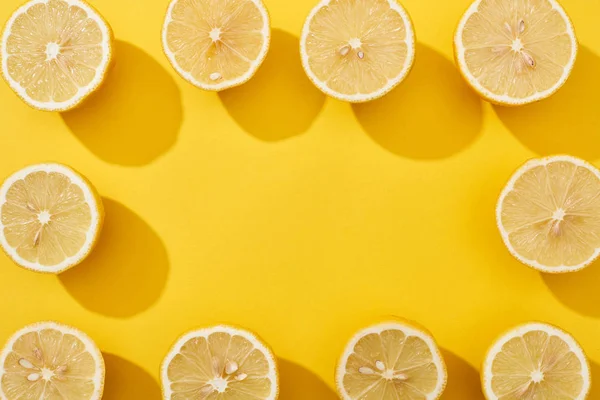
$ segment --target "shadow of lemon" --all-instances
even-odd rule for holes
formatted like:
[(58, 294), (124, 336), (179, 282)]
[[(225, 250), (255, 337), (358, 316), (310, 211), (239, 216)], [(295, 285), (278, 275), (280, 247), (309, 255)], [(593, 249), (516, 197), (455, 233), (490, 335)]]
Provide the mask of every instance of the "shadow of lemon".
[(59, 280), (69, 293), (86, 309), (107, 316), (122, 318), (130, 317), (144, 311), (158, 300), (166, 284), (169, 268), (169, 262), (166, 249), (160, 238), (149, 225), (131, 210), (114, 200), (102, 198), (106, 214), (105, 223), (96, 247), (81, 264), (59, 275)]
[(126, 42), (117, 40), (115, 44), (114, 67), (109, 73), (103, 86), (77, 109), (60, 114), (64, 121), (73, 134), (93, 153), (106, 162), (129, 166), (136, 166), (148, 164), (168, 151), (175, 144), (182, 122), (182, 109), (180, 92), (173, 78), (161, 65), (141, 49)]
[(102, 353), (105, 362), (106, 372), (103, 400), (160, 400), (162, 397), (160, 387), (151, 375), (140, 367), (129, 361), (119, 356), (108, 353)]
[(413, 69), (405, 80), (389, 93), (380, 99), (365, 103), (353, 104), (352, 108), (356, 117), (366, 133), (376, 142), (389, 151), (400, 156), (416, 159), (437, 159), (449, 157), (469, 146), (480, 135), (483, 120), (482, 101), (466, 84), (456, 69), (453, 63), (433, 49), (419, 42), (416, 47), (416, 57)]
[(317, 376), (300, 365), (284, 359), (279, 359), (278, 363), (280, 374), (280, 391), (279, 400), (337, 400), (339, 399), (335, 392), (324, 382)]
[(600, 57), (592, 52), (588, 47), (580, 46), (579, 55), (570, 78), (558, 92), (548, 99), (527, 106), (512, 108), (496, 106), (497, 115), (516, 138), (528, 148), (539, 155), (568, 154), (590, 160), (594, 160), (600, 158), (600, 117), (598, 97), (600, 90)]
[(322, 109), (326, 96), (312, 84), (306, 75), (301, 65), (299, 50), (299, 40), (291, 34), (278, 29), (273, 29), (271, 39), (270, 49), (264, 62), (253, 78), (243, 85), (227, 90), (219, 92), (219, 97), (229, 114), (243, 130), (260, 140), (267, 142), (274, 142), (290, 138), (302, 134), (308, 130)]

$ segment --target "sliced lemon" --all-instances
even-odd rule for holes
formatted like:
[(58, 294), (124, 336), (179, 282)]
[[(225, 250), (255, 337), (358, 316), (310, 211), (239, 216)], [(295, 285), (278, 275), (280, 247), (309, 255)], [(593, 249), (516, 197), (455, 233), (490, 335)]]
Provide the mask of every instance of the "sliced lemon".
[(177, 72), (187, 81), (204, 90), (218, 91), (243, 84), (253, 76), (263, 61), (268, 51), (270, 40), (270, 22), (268, 12), (261, 0), (172, 0), (167, 12), (162, 33), (163, 48), (168, 59)]
[(504, 242), (512, 254), (523, 263), (543, 272), (556, 273), (570, 272), (582, 269), (596, 259), (600, 251), (600, 171), (585, 161), (569, 156), (555, 156), (546, 158), (531, 160), (515, 172), (499, 197), (496, 212), (497, 223)]
[(482, 381), (485, 396), (489, 400), (526, 400), (533, 399), (562, 400), (582, 400), (586, 398), (590, 388), (590, 373), (587, 359), (582, 349), (572, 336), (560, 329), (544, 323), (529, 323), (514, 328), (496, 341), (487, 353), (483, 366)]
[(32, 107), (48, 111), (64, 111), (74, 108), (99, 87), (106, 75), (112, 55), (112, 33), (108, 24), (99, 13), (82, 0), (31, 0), (12, 14), (3, 31), (1, 52), (3, 77), (20, 98)]
[(314, 84), (326, 94), (344, 101), (355, 102), (364, 102), (381, 97), (401, 82), (408, 74), (413, 64), (415, 53), (415, 38), (414, 31), (409, 15), (401, 5), (394, 0), (322, 0), (311, 12), (304, 25), (300, 42), (302, 63), (307, 74)]
[(533, 1), (511, 0), (476, 0), (461, 19), (454, 38), (455, 54), (460, 71), (467, 81), (481, 96), (494, 103), (505, 105), (521, 105), (547, 98), (557, 91), (567, 80), (572, 70), (576, 58), (578, 46), (573, 26), (565, 11), (556, 0), (539, 0)]
[(8, 400), (25, 399), (65, 399), (94, 400), (101, 399), (104, 385), (105, 369), (104, 362), (100, 351), (94, 342), (84, 333), (74, 328), (54, 322), (42, 322), (22, 328), (12, 336), (4, 348), (0, 357), (0, 398)]
[(164, 398), (168, 400), (202, 399), (227, 400), (277, 400), (279, 390), (277, 365), (275, 357), (267, 345), (254, 334), (242, 329), (222, 325), (214, 327), (191, 331), (179, 338), (162, 363), (161, 376)]
[(69, 167), (59, 164), (39, 164), (27, 167), (15, 173), (6, 179), (0, 188), (0, 243), (3, 249), (15, 263), (25, 268), (39, 272), (52, 273), (59, 273), (81, 262), (89, 254), (96, 242), (100, 232), (104, 216), (104, 211), (100, 197), (89, 181)]
[(405, 321), (390, 321), (367, 327), (356, 334), (350, 341), (346, 347), (337, 368), (336, 375), (337, 388), (343, 400), (364, 400), (368, 399), (387, 400), (410, 399), (438, 399), (444, 390), (447, 379), (446, 367), (433, 337), (425, 330)]

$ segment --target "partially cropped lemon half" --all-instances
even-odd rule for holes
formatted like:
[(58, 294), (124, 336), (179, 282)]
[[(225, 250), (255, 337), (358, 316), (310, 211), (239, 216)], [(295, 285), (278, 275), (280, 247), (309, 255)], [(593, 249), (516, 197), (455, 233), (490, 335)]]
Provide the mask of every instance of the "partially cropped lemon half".
[(573, 25), (563, 7), (555, 0), (524, 1), (520, 0), (475, 0), (460, 21), (454, 37), (455, 56), (461, 73), (468, 83), (483, 97), (493, 103), (510, 106), (527, 104), (549, 97), (563, 86), (571, 74), (577, 55), (578, 45)]
[(396, 0), (322, 0), (313, 8), (304, 25), (300, 42), (302, 64), (310, 80), (324, 93), (340, 100), (351, 102), (365, 102), (382, 97), (405, 79), (412, 67), (415, 56), (415, 35), (413, 26), (408, 13)]
[(600, 171), (586, 161), (570, 156), (563, 155), (530, 160), (515, 172), (501, 193), (496, 207), (496, 217), (499, 230), (503, 240), (512, 255), (525, 264), (542, 272), (551, 273), (563, 273), (577, 271), (587, 266), (599, 256), (600, 250)]
[(113, 34), (107, 21), (93, 8), (83, 0), (30, 0), (11, 15), (3, 30), (1, 46), (2, 75), (11, 88), (25, 103), (37, 109), (48, 111), (67, 111), (79, 105), (85, 98), (98, 89), (105, 79), (112, 58)]
[(559, 400), (583, 400), (587, 398), (591, 383), (590, 371), (587, 359), (581, 347), (571, 335), (561, 329), (545, 323), (532, 322), (515, 327), (500, 337), (492, 346), (487, 354), (483, 365), (482, 382), (485, 397), (489, 400), (502, 400), (506, 399), (523, 400), (536, 399)]
[(187, 81), (204, 90), (219, 91), (243, 84), (254, 75), (264, 60), (268, 51), (271, 36), (269, 13), (261, 0), (172, 0), (167, 11), (163, 27), (162, 36), (163, 49), (173, 68)]
[(94, 187), (85, 177), (69, 167), (61, 164), (49, 163), (33, 165), (16, 172), (5, 180), (0, 188), (0, 245), (7, 255), (18, 265), (37, 272), (58, 274), (82, 262), (92, 250), (98, 239), (104, 218), (104, 211), (101, 199)]
[(101, 400), (104, 388), (105, 366), (101, 352), (92, 339), (78, 329), (55, 322), (49, 321), (26, 326), (13, 335), (3, 349), (0, 358), (0, 398), (8, 400), (27, 399), (58, 399)]
[(276, 359), (268, 345), (255, 334), (247, 330), (230, 326), (220, 325), (191, 331), (180, 337), (168, 353), (162, 364), (161, 377), (164, 400), (206, 399), (233, 400), (277, 400), (279, 392), (279, 378)]
[(446, 366), (433, 336), (423, 328), (409, 321), (395, 318), (365, 328), (356, 333), (347, 345), (339, 361), (336, 372), (336, 382), (339, 395), (344, 400), (355, 400), (374, 399), (381, 400), (420, 399), (431, 400), (440, 398), (445, 388), (447, 380)]

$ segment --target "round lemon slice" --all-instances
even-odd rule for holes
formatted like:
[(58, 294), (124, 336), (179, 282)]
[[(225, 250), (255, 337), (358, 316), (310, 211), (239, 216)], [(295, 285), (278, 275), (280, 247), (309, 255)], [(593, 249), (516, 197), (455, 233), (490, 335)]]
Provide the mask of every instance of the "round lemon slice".
[(162, 37), (164, 52), (175, 70), (187, 81), (204, 90), (218, 91), (243, 84), (254, 75), (266, 56), (270, 41), (270, 22), (268, 12), (261, 0), (172, 0), (168, 9), (164, 23)]
[(567, 80), (572, 70), (576, 58), (578, 46), (573, 26), (565, 11), (556, 0), (523, 1), (519, 0), (476, 0), (461, 19), (454, 38), (455, 54), (460, 71), (470, 85), (482, 96), (491, 102), (503, 105), (521, 105), (547, 98), (557, 91)]
[(0, 245), (16, 264), (33, 271), (49, 273), (59, 273), (81, 262), (89, 254), (96, 242), (100, 232), (104, 216), (101, 199), (91, 184), (81, 175), (69, 167), (59, 164), (39, 164), (27, 167), (15, 173), (6, 179), (0, 188)]
[(502, 237), (511, 254), (525, 264), (543, 272), (554, 273), (570, 272), (580, 270), (595, 260), (600, 252), (600, 171), (585, 161), (569, 156), (555, 156), (546, 158), (531, 160), (515, 172), (499, 197), (496, 212), (497, 223)]
[(267, 345), (254, 334), (245, 330), (222, 325), (189, 332), (179, 338), (162, 363), (161, 374), (163, 397), (168, 400), (190, 399), (194, 398), (228, 400), (277, 400), (279, 390), (277, 365), (275, 357)]
[(586, 399), (590, 388), (590, 373), (587, 359), (582, 349), (573, 337), (560, 329), (544, 323), (529, 323), (517, 327), (505, 334), (493, 344), (487, 355), (483, 366), (482, 381), (484, 393), (488, 400), (512, 399), (516, 400), (537, 399), (548, 399), (581, 400)]
[(49, 111), (64, 111), (74, 108), (99, 87), (106, 75), (112, 55), (112, 33), (108, 24), (99, 13), (82, 0), (31, 0), (14, 12), (6, 24), (2, 36), (1, 56), (3, 77), (17, 95), (29, 105), (37, 109)]
[(367, 327), (356, 334), (350, 341), (346, 347), (337, 368), (336, 375), (337, 387), (342, 400), (357, 400), (370, 399), (387, 400), (410, 399), (438, 399), (444, 390), (447, 379), (446, 367), (433, 337), (425, 330), (407, 322), (391, 321)]
[(93, 341), (84, 333), (74, 328), (54, 322), (42, 322), (22, 328), (11, 337), (0, 355), (0, 398), (9, 400), (18, 399), (64, 399), (101, 400), (104, 386), (105, 368), (101, 352)]
[(415, 53), (415, 34), (409, 15), (401, 5), (394, 0), (322, 0), (311, 12), (304, 25), (300, 42), (302, 63), (307, 74), (313, 83), (326, 94), (341, 100), (351, 102), (366, 102), (383, 96), (401, 82), (408, 74), (413, 64)]

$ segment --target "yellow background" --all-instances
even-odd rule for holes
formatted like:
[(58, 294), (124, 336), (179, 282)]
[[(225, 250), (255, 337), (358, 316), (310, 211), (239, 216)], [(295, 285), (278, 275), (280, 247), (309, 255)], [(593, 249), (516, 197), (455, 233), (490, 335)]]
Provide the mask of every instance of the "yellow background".
[[(235, 323), (259, 332), (281, 358), (282, 400), (333, 400), (333, 369), (345, 342), (356, 329), (391, 313), (421, 322), (436, 335), (449, 367), (449, 385), (444, 399), (481, 399), (477, 370), (487, 348), (498, 334), (515, 324), (534, 319), (554, 323), (573, 333), (591, 357), (593, 377), (599, 382), (591, 398), (600, 400), (600, 262), (583, 272), (565, 276), (544, 276), (514, 261), (504, 247), (495, 226), (494, 211), (497, 195), (514, 169), (530, 157), (565, 152), (600, 164), (600, 2), (596, 0), (563, 0), (574, 22), (582, 48), (572, 78), (556, 96), (542, 103), (518, 109), (497, 108), (479, 100), (464, 84), (452, 63), (452, 37), (455, 25), (471, 0), (403, 0), (418, 31), (417, 59), (413, 72), (402, 85), (380, 101), (354, 106), (326, 98), (309, 83), (300, 66), (297, 37), (314, 0), (265, 0), (272, 17), (273, 37), (269, 55), (254, 79), (244, 86), (219, 94), (197, 90), (176, 75), (161, 52), (160, 32), (167, 0), (92, 0), (109, 21), (116, 35), (116, 65), (104, 89), (80, 109), (62, 115), (31, 110), (0, 83), (1, 139), (0, 176), (5, 176), (26, 165), (50, 160), (70, 164), (90, 178), (106, 201), (106, 225), (98, 247), (86, 263), (58, 277), (38, 275), (15, 267), (5, 256), (0, 257), (0, 342), (26, 323), (52, 318), (84, 329), (98, 342), (108, 362), (106, 399), (159, 400), (158, 369), (165, 352), (179, 334), (194, 327), (221, 322)], [(6, 20), (21, 0), (1, 0), (0, 19)]]

